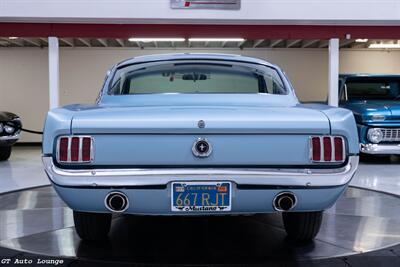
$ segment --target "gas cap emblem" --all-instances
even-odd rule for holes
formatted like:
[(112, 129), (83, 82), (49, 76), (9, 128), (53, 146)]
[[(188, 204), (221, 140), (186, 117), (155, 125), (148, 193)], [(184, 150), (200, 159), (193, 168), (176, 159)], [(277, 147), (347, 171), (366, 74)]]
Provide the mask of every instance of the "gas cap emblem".
[(203, 120), (199, 120), (198, 123), (198, 128), (205, 128), (205, 121)]
[(197, 157), (208, 157), (212, 152), (212, 147), (211, 145), (206, 138), (198, 138), (194, 144), (193, 145), (192, 150), (193, 154)]

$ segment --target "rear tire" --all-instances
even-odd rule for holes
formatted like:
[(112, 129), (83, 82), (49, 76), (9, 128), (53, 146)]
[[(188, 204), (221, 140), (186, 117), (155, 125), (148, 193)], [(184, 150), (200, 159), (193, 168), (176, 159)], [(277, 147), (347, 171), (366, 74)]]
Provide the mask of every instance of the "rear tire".
[(4, 161), (8, 160), (11, 154), (11, 150), (12, 150), (11, 146), (0, 146), (0, 161)]
[(74, 222), (75, 224), (75, 229), (77, 233), (82, 240), (89, 241), (98, 241), (107, 239), (108, 235), (111, 225), (112, 214), (102, 213), (92, 213), (73, 211)]
[(284, 227), (289, 238), (298, 241), (309, 241), (313, 240), (318, 233), (321, 225), (323, 214), (322, 210), (317, 212), (286, 212), (282, 213), (283, 223), (284, 221)]

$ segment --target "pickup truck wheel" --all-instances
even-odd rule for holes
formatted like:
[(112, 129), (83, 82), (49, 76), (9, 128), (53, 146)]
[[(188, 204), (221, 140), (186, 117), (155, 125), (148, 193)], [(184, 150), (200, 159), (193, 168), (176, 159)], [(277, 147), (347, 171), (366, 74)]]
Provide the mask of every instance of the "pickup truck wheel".
[(11, 154), (11, 146), (0, 146), (0, 161), (3, 161), (8, 160)]
[(313, 240), (318, 233), (321, 225), (323, 214), (322, 210), (317, 212), (286, 212), (282, 213), (283, 223), (284, 221), (284, 227), (289, 238), (293, 239), (297, 241), (309, 241)]
[(98, 241), (107, 239), (107, 238), (111, 225), (112, 214), (95, 213), (91, 213), (74, 211), (73, 212), (74, 221), (75, 225), (75, 229), (77, 233), (82, 240), (93, 241)]

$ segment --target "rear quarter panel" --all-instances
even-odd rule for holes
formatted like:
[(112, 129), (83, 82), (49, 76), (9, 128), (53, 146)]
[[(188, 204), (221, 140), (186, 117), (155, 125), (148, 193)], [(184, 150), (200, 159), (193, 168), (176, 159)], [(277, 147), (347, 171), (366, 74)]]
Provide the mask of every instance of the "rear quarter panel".
[(359, 140), (356, 122), (352, 111), (342, 108), (333, 107), (328, 105), (314, 104), (301, 104), (300, 106), (306, 107), (318, 110), (327, 116), (330, 122), (331, 132), (332, 135), (340, 135), (346, 137), (348, 144), (349, 154), (359, 154)]
[(48, 112), (44, 127), (43, 133), (42, 146), (42, 151), (44, 155), (49, 155), (53, 153), (54, 145), (55, 138), (60, 135), (67, 135), (71, 134), (71, 124), (73, 116), (76, 111), (72, 109), (68, 109), (68, 106), (63, 108), (59, 108), (53, 109)]

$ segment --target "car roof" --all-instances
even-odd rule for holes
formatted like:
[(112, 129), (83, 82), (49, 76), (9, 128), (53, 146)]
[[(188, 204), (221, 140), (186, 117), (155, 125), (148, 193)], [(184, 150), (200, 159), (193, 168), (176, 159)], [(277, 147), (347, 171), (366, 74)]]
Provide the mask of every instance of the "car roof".
[(373, 78), (383, 78), (387, 77), (392, 78), (400, 78), (400, 74), (375, 74), (357, 73), (350, 73), (346, 74), (340, 74), (339, 77), (342, 78), (355, 78), (360, 77), (360, 78), (364, 77)]
[(211, 53), (173, 53), (171, 54), (159, 54), (140, 56), (135, 57), (125, 60), (121, 62), (116, 65), (118, 67), (134, 64), (149, 62), (159, 61), (178, 60), (196, 59), (211, 60), (222, 60), (244, 62), (249, 63), (260, 64), (273, 67), (277, 67), (276, 66), (262, 59), (244, 56), (233, 54)]

